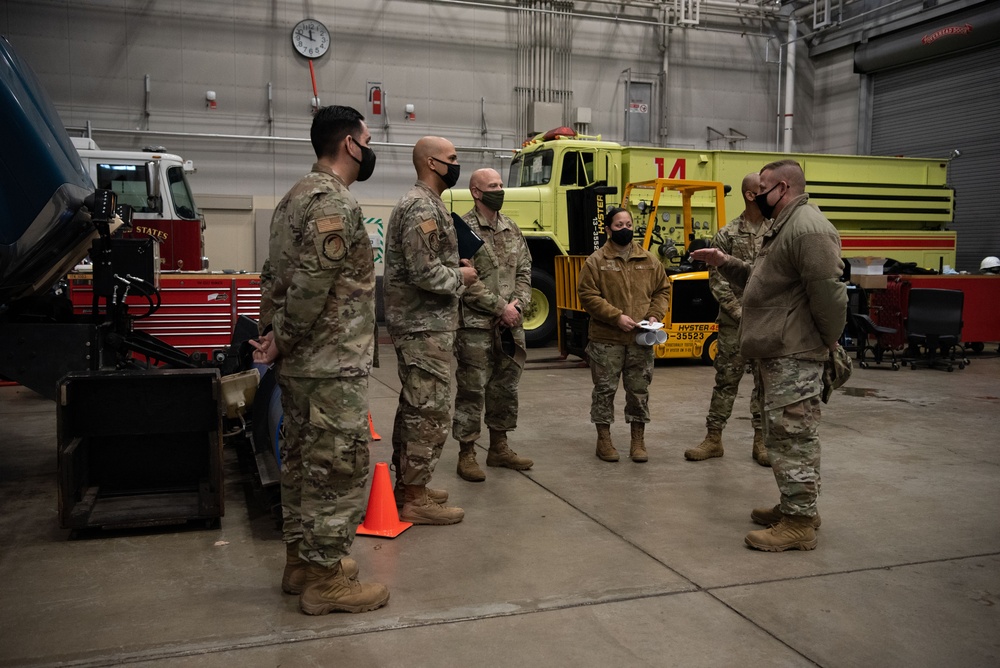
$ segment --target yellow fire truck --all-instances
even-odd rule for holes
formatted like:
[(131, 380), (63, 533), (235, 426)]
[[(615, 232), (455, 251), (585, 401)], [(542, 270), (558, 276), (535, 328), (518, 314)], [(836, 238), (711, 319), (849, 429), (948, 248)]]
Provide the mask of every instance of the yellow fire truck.
[[(525, 328), (529, 344), (540, 345), (556, 334), (555, 283), (555, 258), (569, 254), (587, 255), (595, 249), (608, 205), (620, 203), (625, 185), (661, 178), (690, 181), (709, 181), (738, 186), (745, 175), (778, 158), (793, 158), (803, 165), (811, 198), (840, 231), (845, 257), (885, 256), (937, 270), (943, 263), (954, 266), (956, 233), (948, 229), (954, 213), (954, 193), (947, 183), (948, 159), (885, 157), (632, 147), (575, 134), (570, 128), (559, 128), (530, 140), (514, 155), (506, 181), (504, 212), (523, 230), (533, 257), (532, 302), (526, 313)], [(680, 196), (675, 196), (657, 213), (665, 244), (670, 239), (680, 258), (694, 239), (710, 239), (718, 229), (717, 207), (724, 202), (702, 194), (692, 200), (692, 229), (669, 223), (680, 219)], [(458, 210), (472, 205), (468, 189), (447, 191), (444, 196)], [(728, 194), (733, 211), (743, 208), (737, 192)]]

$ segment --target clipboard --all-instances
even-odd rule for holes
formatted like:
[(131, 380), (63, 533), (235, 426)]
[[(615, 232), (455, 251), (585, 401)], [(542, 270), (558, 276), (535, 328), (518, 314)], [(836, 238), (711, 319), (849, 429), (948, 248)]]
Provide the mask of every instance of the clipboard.
[(456, 231), (459, 255), (461, 259), (467, 259), (471, 260), (474, 255), (484, 245), (484, 240), (456, 213), (452, 212), (451, 214)]

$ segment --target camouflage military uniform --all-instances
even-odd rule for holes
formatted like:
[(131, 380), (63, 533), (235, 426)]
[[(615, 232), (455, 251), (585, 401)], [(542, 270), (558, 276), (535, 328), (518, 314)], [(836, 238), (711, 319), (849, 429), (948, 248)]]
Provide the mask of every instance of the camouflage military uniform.
[(590, 340), (586, 350), (594, 384), (590, 417), (592, 424), (612, 424), (614, 420), (614, 401), (620, 378), (625, 391), (626, 399), (624, 413), (626, 422), (648, 423), (650, 419), (648, 407), (648, 387), (651, 382), (654, 358), (653, 347), (634, 343), (624, 344), (609, 344)]
[[(518, 407), (517, 389), (523, 366), (501, 350), (499, 317), (510, 302), (517, 298), (519, 308), (525, 309), (530, 299), (531, 287), (531, 256), (523, 236), (516, 224), (500, 212), (495, 223), (488, 222), (474, 209), (462, 217), (485, 242), (471, 260), (485, 289), (480, 294), (466, 294), (460, 304), (460, 328), (456, 334), (455, 353), (457, 359), (455, 411), (452, 429), (453, 437), (460, 442), (474, 442), (480, 437), (484, 404), (486, 411), (485, 420), (487, 427), (506, 432), (516, 428)], [(512, 328), (514, 343), (524, 349), (525, 341), (523, 327)]]
[(329, 569), (347, 555), (364, 514), (364, 490), (369, 468), (367, 417), (368, 411), (368, 381), (374, 344), (374, 262), (360, 207), (344, 183), (331, 171), (316, 163), (312, 172), (297, 182), (276, 208), (271, 224), (269, 257), (262, 276), (262, 323), (271, 325), (280, 355), (275, 365), (284, 409), (281, 480), (284, 540), (289, 544), (301, 539), (300, 557)]
[[(715, 383), (706, 422), (707, 429), (723, 430), (730, 416), (747, 363), (739, 351), (739, 327), (743, 286), (731, 284), (713, 267), (709, 267), (710, 288), (720, 307), (717, 323), (719, 327), (717, 335), (718, 353), (714, 361)], [(767, 222), (763, 221), (760, 234), (755, 234), (749, 222), (741, 215), (723, 228), (715, 235), (711, 245), (726, 253), (749, 263), (753, 262), (760, 248), (763, 233), (766, 229)], [(751, 396), (751, 422), (755, 430), (761, 428), (760, 400), (759, 386), (755, 375), (754, 386)]]
[(451, 397), (451, 364), (454, 354), (454, 338), (458, 325), (458, 297), (465, 292), (459, 265), (456, 234), (450, 214), (437, 194), (419, 181), (403, 196), (393, 210), (386, 231), (385, 276), (385, 309), (387, 325), (396, 350), (399, 376), (402, 385), (393, 430), (393, 455), (397, 479), (408, 485), (428, 485), (447, 436)]
[(669, 283), (662, 265), (654, 256), (634, 242), (624, 254), (619, 254), (613, 243), (609, 241), (590, 256), (581, 271), (578, 290), (582, 305), (590, 316), (588, 358), (594, 384), (592, 395), (591, 421), (596, 424), (611, 424), (614, 420), (614, 400), (620, 377), (626, 393), (625, 422), (649, 423), (650, 419), (648, 408), (648, 387), (651, 381), (654, 357), (653, 347), (635, 344), (636, 331), (624, 333), (617, 325), (620, 315), (627, 315), (637, 322), (654, 316), (660, 321), (665, 315), (669, 293)]
[(719, 269), (731, 283), (745, 285), (740, 333), (741, 355), (758, 361), (757, 371), (763, 399), (762, 411), (764, 438), (781, 497), (780, 510), (783, 515), (814, 517), (817, 513), (816, 501), (820, 488), (820, 444), (818, 436), (823, 363), (829, 356), (828, 346), (836, 342), (845, 327), (847, 298), (845, 285), (839, 280), (843, 271), (839, 236), (835, 228), (803, 193), (786, 205), (765, 233), (754, 265), (730, 257)]
[(763, 407), (764, 422), (762, 426), (769, 457), (781, 496), (781, 509), (783, 514), (812, 516), (816, 514), (816, 503), (820, 490), (820, 447), (818, 428), (821, 416), (821, 399), (823, 362), (792, 358), (772, 358), (759, 360), (754, 374), (761, 387), (765, 401)]

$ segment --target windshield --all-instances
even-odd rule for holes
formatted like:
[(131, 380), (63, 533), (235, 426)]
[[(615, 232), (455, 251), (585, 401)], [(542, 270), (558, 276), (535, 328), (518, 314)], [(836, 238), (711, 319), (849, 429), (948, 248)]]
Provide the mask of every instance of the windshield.
[(96, 184), (99, 189), (111, 190), (116, 193), (118, 203), (130, 205), (135, 213), (159, 213), (158, 209), (154, 206), (147, 193), (147, 186), (146, 165), (101, 163), (97, 165), (97, 175)]
[(543, 150), (528, 154), (520, 154), (513, 159), (508, 177), (508, 187), (529, 186), (543, 185), (549, 182), (551, 175), (554, 154), (552, 150)]
[(192, 195), (184, 174), (182, 167), (176, 166), (168, 168), (167, 175), (170, 190), (175, 212), (178, 217), (184, 219), (194, 220), (198, 218)]

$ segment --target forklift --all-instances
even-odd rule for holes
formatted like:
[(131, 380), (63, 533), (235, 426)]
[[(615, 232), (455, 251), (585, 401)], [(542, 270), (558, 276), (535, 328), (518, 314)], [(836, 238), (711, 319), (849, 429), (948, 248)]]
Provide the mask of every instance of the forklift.
[[(653, 252), (663, 262), (670, 284), (670, 298), (667, 311), (662, 318), (667, 340), (654, 346), (655, 359), (694, 359), (711, 366), (717, 354), (718, 304), (710, 292), (707, 269), (690, 260), (690, 251), (708, 246), (718, 230), (726, 224), (724, 198), (730, 188), (718, 182), (677, 179), (656, 179), (627, 184), (620, 205), (632, 212), (636, 236), (642, 239), (642, 247)], [(558, 344), (561, 356), (575, 355), (585, 359), (589, 316), (583, 309), (577, 291), (580, 271), (588, 257), (583, 255), (563, 255), (555, 258)], [(598, 248), (607, 239), (602, 226), (598, 237)]]

